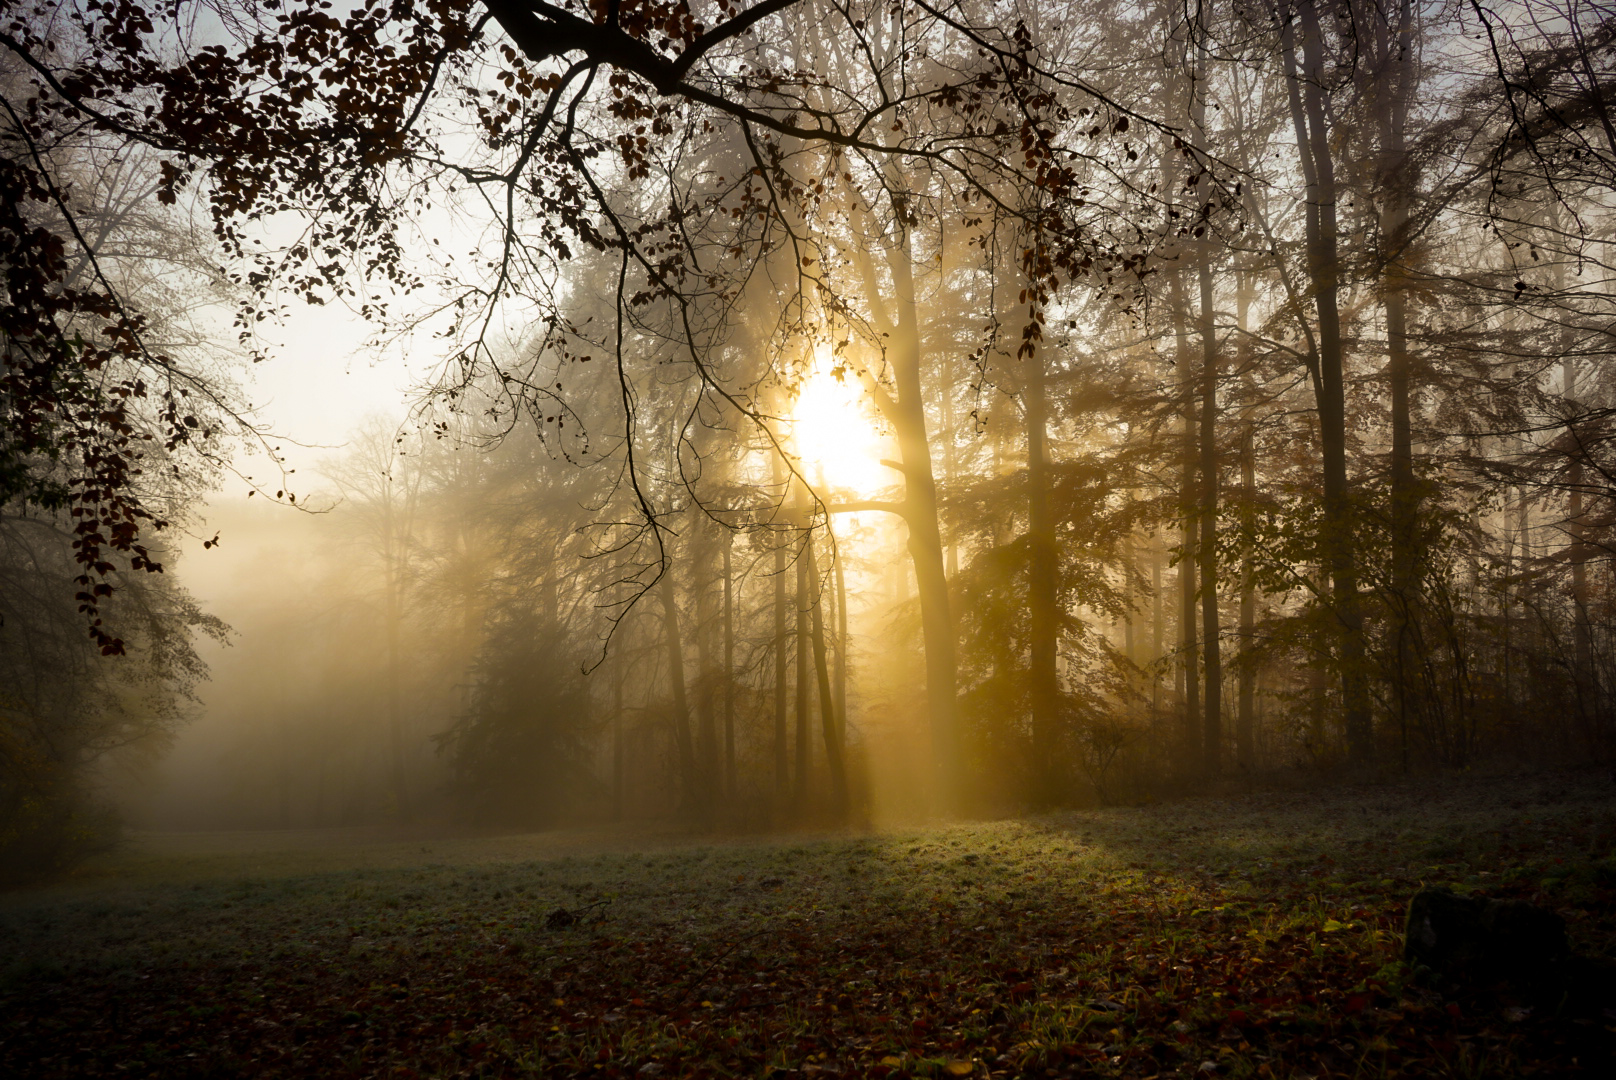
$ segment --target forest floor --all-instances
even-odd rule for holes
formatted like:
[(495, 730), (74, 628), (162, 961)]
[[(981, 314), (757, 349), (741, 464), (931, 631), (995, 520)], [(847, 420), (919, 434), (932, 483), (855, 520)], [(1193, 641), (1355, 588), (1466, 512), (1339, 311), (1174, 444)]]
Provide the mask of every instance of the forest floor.
[(1576, 950), (1602, 964), (1616, 956), (1616, 787), (1604, 771), (1480, 777), (1238, 797), (857, 834), (719, 840), (598, 830), (496, 839), (404, 841), (357, 834), (148, 837), (63, 884), (0, 897), (0, 1076), (528, 1076), (1215, 1076), (1314, 1077), (1616, 1075), (1616, 1013), (1494, 986), (1415, 979), (1399, 960), (1405, 902), (1422, 882), (1549, 904), (1564, 914)]

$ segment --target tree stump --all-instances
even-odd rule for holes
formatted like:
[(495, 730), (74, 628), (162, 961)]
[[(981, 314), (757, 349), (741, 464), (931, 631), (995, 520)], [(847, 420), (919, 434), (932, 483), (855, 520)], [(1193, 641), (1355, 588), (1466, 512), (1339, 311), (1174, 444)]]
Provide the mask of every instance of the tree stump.
[(1405, 930), (1404, 960), (1444, 972), (1528, 978), (1552, 972), (1571, 955), (1563, 921), (1557, 913), (1519, 900), (1498, 900), (1461, 896), (1443, 888), (1429, 887), (1419, 890), (1410, 902)]

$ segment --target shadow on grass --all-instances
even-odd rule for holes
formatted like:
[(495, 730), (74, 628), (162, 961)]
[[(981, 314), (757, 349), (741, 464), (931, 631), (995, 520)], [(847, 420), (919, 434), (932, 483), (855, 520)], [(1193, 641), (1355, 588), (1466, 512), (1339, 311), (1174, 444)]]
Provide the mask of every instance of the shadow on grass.
[[(1589, 775), (1561, 774), (1503, 781), (1472, 778), (1299, 795), (1266, 795), (850, 835), (730, 839), (564, 835), (357, 845), (286, 851), (170, 850), (136, 872), (0, 902), (0, 953), (15, 958), (0, 997), (0, 1071), (20, 1075), (506, 1075), (1061, 1075), (1508, 1075), (1584, 1068), (1609, 1056), (1609, 1032), (1511, 997), (1508, 988), (1415, 985), (1397, 961), (1402, 904), (1421, 880), (1536, 899), (1566, 910), (1575, 942), (1586, 952), (1610, 951), (1612, 903), (1597, 874), (1577, 874), (1609, 857), (1615, 792)], [(588, 908), (584, 918), (563, 926), (549, 915)]]

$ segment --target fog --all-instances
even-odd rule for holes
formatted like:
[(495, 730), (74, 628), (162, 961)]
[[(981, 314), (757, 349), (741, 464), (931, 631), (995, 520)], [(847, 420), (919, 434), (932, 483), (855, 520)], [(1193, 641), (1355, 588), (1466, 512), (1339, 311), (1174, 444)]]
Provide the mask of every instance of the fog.
[[(214, 497), (207, 512), (208, 549), (194, 537), (177, 566), (193, 595), (232, 628), (228, 638), (199, 650), (210, 671), (194, 717), (160, 761), (119, 779), (117, 796), (130, 824), (143, 829), (187, 831), (343, 827), (492, 831), (618, 820), (675, 820), (690, 816), (670, 767), (680, 751), (669, 704), (660, 592), (644, 595), (626, 614), (600, 606), (599, 584), (567, 545), (566, 529), (582, 527), (584, 507), (564, 507), (532, 546), (517, 534), (529, 512), (505, 501), (537, 478), (512, 478), (507, 456), (565, 486), (571, 466), (518, 439), (500, 448), (394, 443), (404, 421), (377, 414), (340, 449), (305, 454), (300, 509), (259, 499)], [(698, 753), (720, 798), (703, 812), (707, 824), (746, 830), (834, 819), (814, 674), (799, 701), (796, 633), (796, 589), (817, 587), (787, 561), (787, 791), (775, 791), (773, 552), (742, 534), (708, 538), (713, 551), (728, 546), (731, 566), (728, 645), (720, 575), (679, 585), (707, 593), (687, 599), (680, 615), (693, 658), (686, 676)], [(834, 560), (820, 554), (829, 627), (827, 660), (837, 716), (845, 715), (849, 775), (865, 820), (910, 818), (924, 810), (928, 755), (925, 717), (911, 697), (919, 663), (912, 590), (892, 516), (868, 511), (837, 515)], [(891, 449), (853, 388), (827, 374), (804, 383), (796, 432), (808, 447), (803, 460), (827, 490), (876, 496), (891, 473), (878, 462)], [(700, 667), (727, 649), (734, 676)]]
[(1558, 0), (1201, 4), (1060, 0), (273, 0), (4, 0), (0, 50), (0, 1076), (823, 1076), (1583, 1075), (1616, 1058), (1616, 808), (1616, 7)]
[[(802, 3), (734, 9), (726, 3), (666, 12), (546, 37), (510, 4), (298, 15), (230, 3), (167, 13), (135, 36), (96, 33), (104, 4), (19, 17), (0, 64), (0, 163), (29, 199), (0, 204), (8, 272), (0, 393), (0, 759), (6, 859), (52, 872), (113, 841), (121, 819), (144, 830), (365, 829), (496, 832), (649, 821), (700, 831), (818, 828), (1104, 804), (1516, 762), (1608, 761), (1616, 749), (1616, 541), (1611, 248), (1616, 129), (1581, 119), (1610, 95), (1612, 23), (1580, 9), (1464, 15), (1510, 33), (1485, 36), (1429, 7), (1363, 9), (1367, 37), (1305, 5), (1258, 13), (1090, 3), (933, 8)], [(1531, 107), (1517, 103), (1511, 72), (1531, 73)]]

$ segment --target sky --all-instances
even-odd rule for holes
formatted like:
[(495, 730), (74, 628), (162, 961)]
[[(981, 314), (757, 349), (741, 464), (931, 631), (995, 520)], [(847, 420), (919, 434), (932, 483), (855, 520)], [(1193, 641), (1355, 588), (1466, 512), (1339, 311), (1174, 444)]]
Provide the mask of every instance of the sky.
[[(255, 366), (247, 394), (261, 420), (278, 436), (289, 466), (309, 473), (320, 460), (342, 445), (364, 418), (372, 414), (403, 415), (416, 379), (406, 358), (395, 351), (379, 356), (364, 343), (374, 327), (342, 305), (319, 307), (296, 306), (283, 326), (267, 335), (277, 347), (272, 358)], [(225, 497), (245, 497), (245, 489), (238, 483), (222, 492)]]
[[(254, 417), (272, 433), (271, 445), (279, 447), (287, 469), (296, 471), (284, 479), (301, 503), (330, 485), (319, 475), (320, 462), (341, 452), (342, 446), (368, 416), (402, 417), (418, 378), (402, 353), (379, 356), (364, 345), (372, 328), (356, 314), (341, 305), (313, 306), (291, 304), (286, 322), (264, 336), (276, 346), (273, 356), (245, 372), (243, 394), (254, 407)], [(179, 539), (183, 584), (209, 611), (231, 622), (233, 604), (261, 552), (261, 533), (295, 529), (303, 512), (289, 505), (269, 506), (263, 494), (249, 496), (247, 477), (253, 477), (271, 496), (284, 482), (261, 449), (240, 446), (231, 462), (241, 476), (226, 474), (219, 487), (207, 496), (198, 521)], [(219, 545), (203, 548), (217, 533)]]

